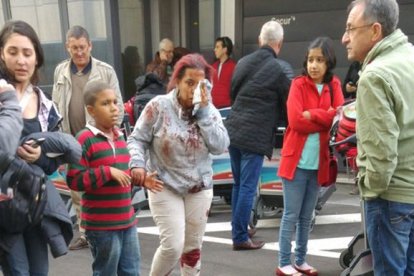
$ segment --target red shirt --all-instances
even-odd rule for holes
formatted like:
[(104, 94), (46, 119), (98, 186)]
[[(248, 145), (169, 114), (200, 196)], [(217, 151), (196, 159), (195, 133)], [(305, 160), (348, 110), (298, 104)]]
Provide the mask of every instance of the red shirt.
[(213, 103), (216, 108), (220, 108), (227, 107), (231, 105), (230, 93), (231, 87), (231, 82), (233, 74), (234, 69), (236, 65), (235, 61), (229, 57), (222, 65), (219, 77), (218, 74), (218, 70), (220, 62), (219, 60), (215, 62), (212, 66), (216, 70), (216, 74), (214, 74), (213, 82), (212, 97)]
[[(327, 182), (329, 177), (329, 172), (328, 168), (329, 162), (329, 132), (336, 113), (336, 108), (344, 103), (340, 80), (336, 76), (332, 79), (331, 84), (333, 95), (333, 107), (335, 110), (328, 110), (331, 106), (331, 100), (329, 86), (325, 83), (320, 96), (315, 84), (312, 79), (306, 76), (299, 76), (292, 81), (287, 102), (288, 120), (289, 124), (284, 139), (283, 149), (281, 154), (282, 156), (278, 172), (278, 176), (291, 180), (293, 179), (306, 141), (309, 134), (314, 133), (319, 133), (320, 139), (319, 165), (318, 174), (318, 183), (322, 184)], [(306, 110), (310, 112), (311, 116), (311, 120), (305, 119), (302, 114)]]

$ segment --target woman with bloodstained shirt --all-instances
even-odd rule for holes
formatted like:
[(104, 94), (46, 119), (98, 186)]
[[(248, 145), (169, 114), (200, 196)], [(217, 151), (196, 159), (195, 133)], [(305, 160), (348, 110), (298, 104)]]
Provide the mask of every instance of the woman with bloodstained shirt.
[[(220, 154), (226, 150), (229, 145), (229, 138), (218, 110), (213, 106), (205, 80), (211, 80), (214, 69), (198, 54), (189, 54), (180, 59), (175, 66), (168, 88), (169, 93), (155, 97), (146, 106), (136, 124), (134, 130), (128, 139), (128, 146), (131, 156), (130, 166), (133, 184), (149, 187), (149, 203), (152, 215), (160, 233), (160, 244), (153, 258), (150, 275), (168, 275), (179, 261), (182, 275), (199, 275), (201, 265), (200, 256), (203, 237), (213, 193), (212, 188), (212, 160), (209, 154)], [(199, 82), (203, 83), (201, 87), (201, 103), (193, 105), (193, 96)]]

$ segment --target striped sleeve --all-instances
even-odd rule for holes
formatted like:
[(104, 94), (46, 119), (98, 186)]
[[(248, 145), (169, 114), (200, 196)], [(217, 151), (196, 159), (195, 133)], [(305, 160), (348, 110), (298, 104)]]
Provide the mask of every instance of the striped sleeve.
[(90, 164), (95, 162), (95, 160), (91, 160), (91, 152), (97, 147), (102, 158), (106, 158), (108, 154), (112, 154), (112, 150), (104, 147), (102, 142), (96, 141), (98, 138), (89, 130), (83, 130), (78, 134), (77, 138), (82, 147), (82, 158), (78, 164), (70, 164), (67, 177), (68, 186), (73, 190), (80, 191), (88, 191), (95, 190), (101, 187), (111, 180), (110, 167), (105, 165), (102, 165), (95, 167)]

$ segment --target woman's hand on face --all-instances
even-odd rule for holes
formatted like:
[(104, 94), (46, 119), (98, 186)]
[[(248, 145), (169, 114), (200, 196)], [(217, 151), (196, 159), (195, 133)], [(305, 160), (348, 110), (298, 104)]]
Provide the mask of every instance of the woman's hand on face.
[(161, 192), (163, 189), (164, 183), (160, 180), (157, 177), (158, 174), (157, 171), (153, 171), (155, 172), (149, 173), (147, 174), (145, 179), (144, 186), (146, 188), (152, 192), (156, 193), (157, 192)]
[(145, 181), (146, 176), (146, 172), (144, 168), (140, 168), (136, 167), (137, 168), (132, 168), (130, 172), (131, 176), (131, 183), (134, 185), (139, 186), (143, 186)]
[(130, 186), (131, 182), (131, 178), (128, 174), (123, 171), (113, 167), (110, 167), (110, 171), (112, 179), (116, 181), (119, 185), (123, 187), (127, 187)]
[(41, 152), (41, 147), (32, 147), (31, 145), (27, 144), (23, 144), (23, 145), (18, 147), (17, 152), (18, 156), (22, 159), (29, 163), (33, 163), (39, 159)]
[(201, 100), (200, 107), (204, 107), (208, 105), (209, 99), (207, 90), (206, 85), (205, 83), (202, 83), (200, 87), (201, 89)]

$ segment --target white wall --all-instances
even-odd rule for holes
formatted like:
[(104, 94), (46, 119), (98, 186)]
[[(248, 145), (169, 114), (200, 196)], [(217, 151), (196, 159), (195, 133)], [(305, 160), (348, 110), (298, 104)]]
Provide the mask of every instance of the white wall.
[(221, 36), (228, 36), (233, 42), (234, 44), (235, 32), (235, 0), (222, 0), (221, 3)]

